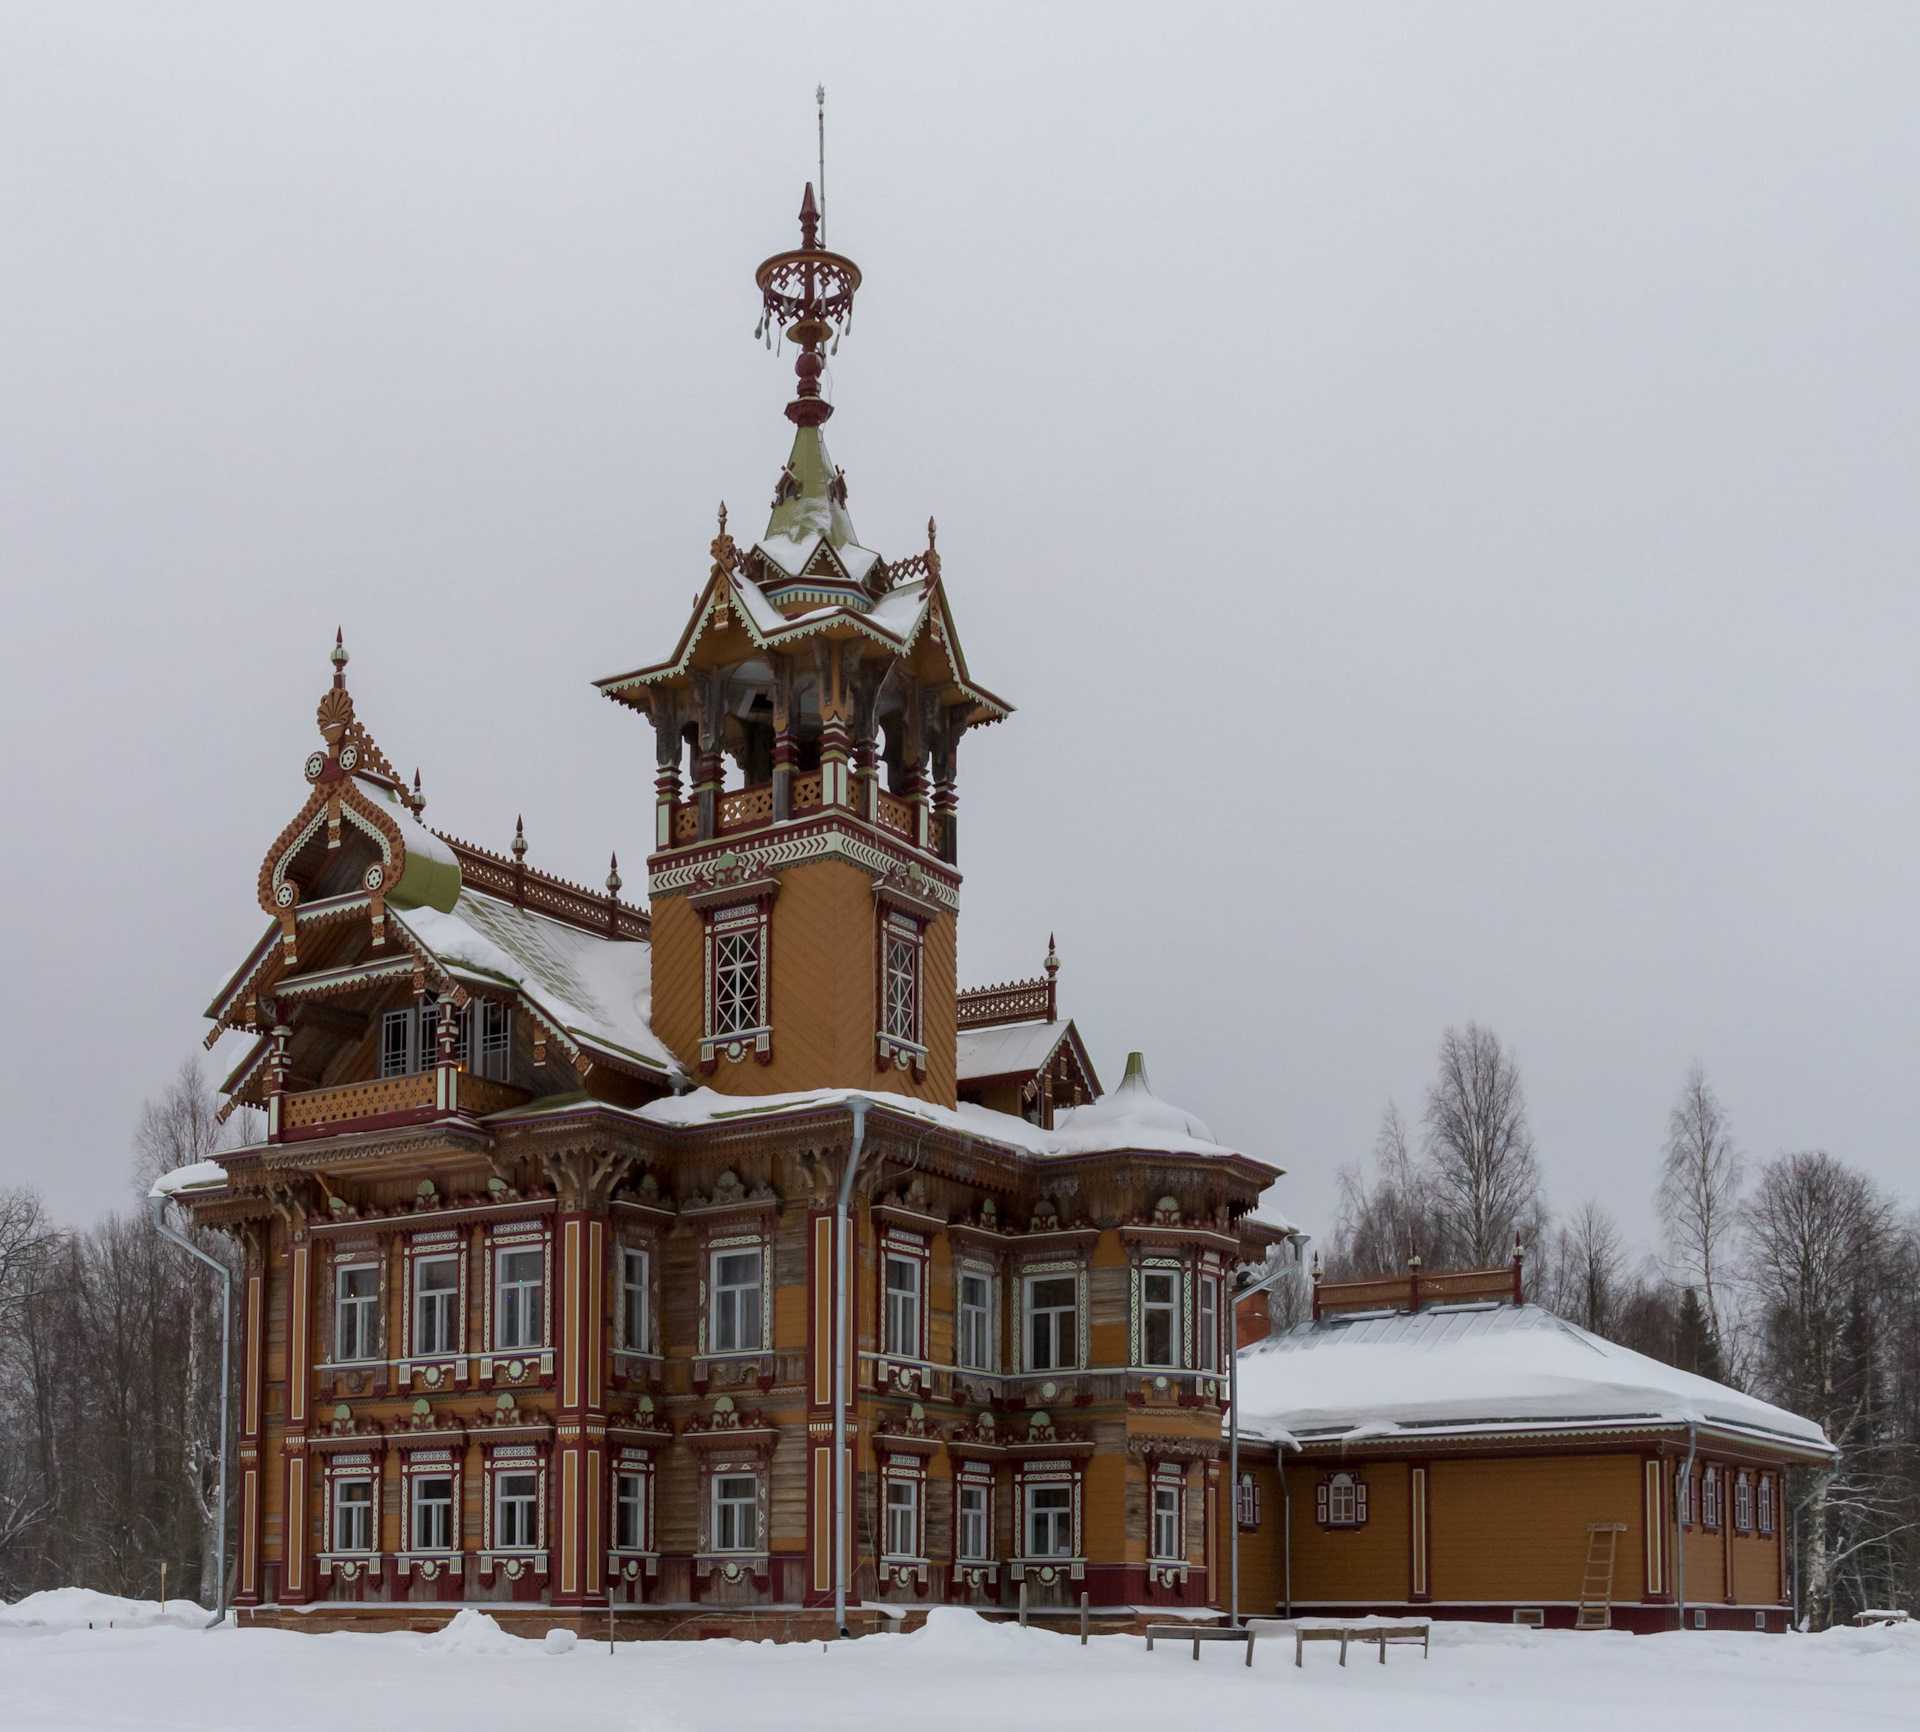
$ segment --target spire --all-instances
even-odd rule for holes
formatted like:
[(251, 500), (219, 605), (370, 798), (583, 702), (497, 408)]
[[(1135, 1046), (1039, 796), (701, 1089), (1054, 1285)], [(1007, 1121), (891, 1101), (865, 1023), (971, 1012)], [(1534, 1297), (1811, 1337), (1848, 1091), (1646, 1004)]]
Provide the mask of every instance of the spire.
[(753, 334), (771, 348), (777, 336), (793, 341), (800, 351), (794, 363), (798, 381), (796, 397), (786, 408), (787, 417), (801, 428), (818, 428), (834, 411), (822, 396), (820, 378), (825, 366), (821, 351), (830, 339), (836, 351), (840, 335), (850, 327), (854, 298), (862, 276), (851, 259), (826, 250), (820, 238), (821, 217), (812, 182), (806, 183), (799, 215), (801, 242), (799, 248), (772, 256), (758, 267), (755, 280), (761, 294), (762, 312)]
[(516, 863), (522, 862), (527, 852), (527, 844), (524, 833), (523, 817), (516, 815), (516, 830), (510, 847)]
[(609, 873), (606, 880), (606, 887), (609, 897), (616, 897), (622, 887), (623, 881), (619, 872), (616, 851), (611, 854)]
[(345, 690), (345, 670), (350, 658), (344, 647), (342, 628), (336, 627), (336, 643), (328, 655), (333, 668), (333, 688), (341, 690)]

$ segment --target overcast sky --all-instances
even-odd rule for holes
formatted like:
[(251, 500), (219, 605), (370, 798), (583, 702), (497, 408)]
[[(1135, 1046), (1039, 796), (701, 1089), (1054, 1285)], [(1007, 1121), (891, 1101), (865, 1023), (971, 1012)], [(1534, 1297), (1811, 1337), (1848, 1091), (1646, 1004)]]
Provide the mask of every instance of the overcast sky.
[(1920, 938), (1913, 897), (1920, 443), (1920, 9), (1911, 4), (838, 6), (8, 4), (0, 12), (0, 579), (5, 586), (6, 1127), (0, 1181), (33, 1181), (71, 1221), (123, 1204), (130, 1122), (204, 1031), (200, 1010), (264, 928), (253, 885), (265, 848), (297, 807), (334, 625), (345, 625), (358, 709), (396, 763), (423, 766), (432, 821), (499, 847), (523, 810), (534, 862), (597, 883), (615, 846), (637, 892), (651, 827), (651, 730), (587, 683), (670, 651), (704, 571), (717, 500), (756, 533), (788, 442), (789, 365), (754, 344), (753, 264), (788, 244), (814, 148), (814, 81), (829, 86), (829, 233), (867, 272), (828, 431), (863, 539), (891, 556), (919, 550), (932, 511), (971, 668), (1021, 709), (962, 750), (963, 976), (1030, 974), (1058, 930), (1064, 995), (1111, 1084), (1130, 1049), (1222, 1138), (1287, 1168), (1294, 1213), (1324, 1232), (1339, 1164), (1365, 1155), (1388, 1097), (1416, 1116), (1443, 1026), (1479, 1018), (1519, 1051), (1553, 1203), (1600, 1197), (1642, 1238), (1666, 1111), (1691, 1059), (1705, 1062), (1751, 1155), (1820, 1144), (1912, 1193)]

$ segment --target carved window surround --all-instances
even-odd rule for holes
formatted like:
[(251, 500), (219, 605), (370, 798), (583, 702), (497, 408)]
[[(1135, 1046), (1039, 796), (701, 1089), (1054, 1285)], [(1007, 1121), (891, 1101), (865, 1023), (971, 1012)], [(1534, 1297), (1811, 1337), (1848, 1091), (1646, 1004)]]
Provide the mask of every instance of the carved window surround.
[[(442, 1570), (462, 1574), (464, 1446), (411, 1446), (403, 1436), (398, 1442), (402, 1453), (400, 1497), (401, 1545), (394, 1564), (401, 1577), (417, 1571), (425, 1579), (434, 1580)], [(414, 1531), (414, 1484), (420, 1478), (445, 1478), (451, 1480), (451, 1507), (449, 1545), (445, 1550), (425, 1551), (417, 1546)]]
[[(416, 1372), (426, 1372), (429, 1387), (437, 1387), (441, 1379), (431, 1375), (436, 1371), (457, 1385), (465, 1383), (470, 1355), (466, 1351), (469, 1304), (468, 1262), (466, 1235), (457, 1228), (449, 1227), (409, 1234), (403, 1241), (401, 1261), (401, 1351), (397, 1369), (404, 1386)], [(453, 1305), (453, 1340), (449, 1347), (430, 1353), (420, 1351), (416, 1339), (416, 1314), (417, 1267), (424, 1260), (451, 1257), (456, 1270)]]
[[(513, 1581), (529, 1571), (544, 1577), (548, 1572), (547, 1531), (547, 1447), (540, 1443), (485, 1443), (483, 1447), (482, 1527), (478, 1566), (483, 1581), (498, 1572)], [(503, 1475), (531, 1475), (535, 1482), (534, 1520), (535, 1530), (533, 1545), (505, 1546), (496, 1531), (498, 1491)]]
[[(880, 1464), (877, 1485), (876, 1527), (879, 1583), (883, 1590), (891, 1586), (928, 1591), (931, 1571), (926, 1537), (927, 1491), (926, 1459), (918, 1452), (901, 1446), (904, 1440), (875, 1438)], [(889, 1494), (910, 1496), (912, 1513), (911, 1550), (903, 1552), (892, 1549), (894, 1508)]]
[[(364, 1571), (374, 1578), (383, 1574), (382, 1533), (382, 1470), (384, 1451), (377, 1441), (368, 1449), (329, 1451), (322, 1459), (322, 1541), (316, 1561), (322, 1578), (337, 1575), (351, 1582)], [(338, 1487), (348, 1483), (365, 1483), (370, 1489), (370, 1546), (349, 1551), (341, 1546), (343, 1536), (336, 1529)]]
[[(659, 1561), (656, 1532), (657, 1499), (656, 1494), (655, 1452), (652, 1447), (622, 1446), (615, 1452), (610, 1471), (612, 1498), (606, 1531), (613, 1541), (606, 1558), (608, 1578), (636, 1583), (643, 1577), (657, 1576)], [(638, 1546), (621, 1544), (621, 1505), (624, 1480), (640, 1480), (641, 1529)]]
[[(699, 1063), (702, 1073), (713, 1073), (722, 1058), (738, 1063), (750, 1052), (760, 1064), (772, 1062), (771, 991), (771, 908), (779, 888), (778, 879), (762, 876), (691, 894), (687, 900), (703, 919), (703, 1011)], [(752, 1016), (742, 1017), (738, 1008), (742, 990), (747, 995)]]
[[(501, 1223), (488, 1229), (483, 1248), (485, 1279), (483, 1291), (482, 1347), (476, 1374), (480, 1382), (507, 1385), (527, 1385), (552, 1379), (554, 1368), (552, 1313), (554, 1296), (553, 1243), (550, 1223), (540, 1220)], [(505, 1348), (495, 1346), (497, 1293), (503, 1252), (538, 1251), (543, 1259), (540, 1316), (540, 1342), (532, 1346)]]

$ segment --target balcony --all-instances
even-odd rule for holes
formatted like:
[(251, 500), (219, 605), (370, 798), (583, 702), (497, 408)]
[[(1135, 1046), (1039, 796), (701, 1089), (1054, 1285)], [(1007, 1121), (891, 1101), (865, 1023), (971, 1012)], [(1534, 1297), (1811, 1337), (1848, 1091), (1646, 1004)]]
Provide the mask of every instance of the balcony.
[[(725, 837), (769, 827), (775, 822), (772, 783), (761, 783), (722, 792), (717, 799), (715, 835)], [(914, 806), (909, 801), (876, 786), (873, 822), (908, 845), (914, 844)], [(822, 809), (822, 778), (818, 770), (793, 776), (791, 819), (808, 818)], [(671, 847), (681, 847), (701, 840), (698, 799), (685, 799), (673, 802), (670, 825)], [(930, 850), (940, 853), (941, 823), (937, 815), (930, 818)]]
[[(374, 1079), (293, 1093), (284, 1097), (280, 1117), (280, 1137), (297, 1139), (438, 1115), (436, 1074), (434, 1069), (405, 1075)], [(525, 1090), (458, 1070), (454, 1071), (456, 1110), (477, 1117), (517, 1105), (529, 1098)]]

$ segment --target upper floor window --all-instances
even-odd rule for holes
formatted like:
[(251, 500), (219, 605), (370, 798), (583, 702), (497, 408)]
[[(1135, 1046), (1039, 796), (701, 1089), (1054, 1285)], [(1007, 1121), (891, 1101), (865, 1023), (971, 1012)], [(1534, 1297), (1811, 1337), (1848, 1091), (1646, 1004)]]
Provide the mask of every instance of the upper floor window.
[(961, 1369), (988, 1371), (994, 1370), (993, 1280), (990, 1274), (963, 1269), (958, 1280), (957, 1363)]
[(493, 1543), (497, 1550), (532, 1550), (538, 1545), (538, 1511), (539, 1475), (531, 1471), (498, 1472), (494, 1477), (495, 1494)]
[(716, 1353), (759, 1351), (763, 1345), (763, 1252), (757, 1249), (717, 1252), (712, 1256), (709, 1351)]
[(881, 1030), (889, 1042), (916, 1048), (921, 1044), (921, 966), (924, 939), (920, 923), (906, 915), (890, 911), (884, 915), (882, 931), (883, 976), (882, 981)]
[(373, 1263), (339, 1267), (336, 1271), (335, 1333), (334, 1358), (341, 1362), (363, 1361), (377, 1357), (378, 1290), (379, 1270)]
[(621, 1347), (629, 1352), (642, 1353), (651, 1351), (650, 1304), (650, 1259), (646, 1249), (638, 1247), (623, 1247), (620, 1253), (620, 1291)]
[(1218, 1372), (1222, 1365), (1219, 1312), (1220, 1281), (1216, 1276), (1204, 1275), (1199, 1279), (1197, 1290), (1196, 1347), (1198, 1369), (1205, 1372)]
[(1028, 1487), (1026, 1493), (1026, 1556), (1030, 1558), (1068, 1557), (1073, 1556), (1072, 1519), (1072, 1488), (1065, 1485), (1044, 1484)]
[(416, 1552), (447, 1552), (454, 1548), (454, 1528), (453, 1481), (450, 1475), (415, 1475), (411, 1481), (410, 1533), (412, 1550)]
[(1140, 1273), (1142, 1364), (1155, 1367), (1173, 1367), (1180, 1365), (1180, 1274), (1179, 1270), (1148, 1267)]
[(1184, 1554), (1181, 1538), (1181, 1490), (1176, 1484), (1156, 1483), (1153, 1489), (1153, 1507), (1151, 1544), (1153, 1557), (1164, 1560), (1181, 1558)]
[[(423, 1072), (438, 1062), (442, 1001), (430, 993), (411, 1006), (385, 1012), (381, 1022), (380, 1076), (389, 1077)], [(509, 1071), (511, 1015), (509, 1006), (476, 999), (463, 1011), (453, 1011), (453, 1062), (472, 1066), (476, 1073), (504, 1081)], [(479, 1061), (472, 1062), (476, 1027), (479, 1035)]]
[(989, 1488), (982, 1483), (962, 1481), (956, 1492), (956, 1557), (960, 1560), (974, 1561), (987, 1559), (990, 1555), (990, 1523)]
[(1078, 1280), (1073, 1274), (1026, 1277), (1025, 1284), (1027, 1323), (1026, 1371), (1074, 1369), (1078, 1361)]
[(1350, 1527), (1364, 1525), (1367, 1519), (1367, 1489), (1363, 1480), (1351, 1472), (1339, 1472), (1321, 1481), (1316, 1492), (1316, 1516), (1323, 1526)]
[(758, 1549), (758, 1480), (753, 1475), (719, 1474), (714, 1476), (712, 1494), (713, 1550), (721, 1552), (751, 1552)]
[(527, 1349), (542, 1346), (544, 1331), (544, 1250), (537, 1248), (501, 1248), (496, 1254), (494, 1349), (499, 1350)]
[(764, 956), (762, 921), (758, 905), (722, 912), (714, 917), (711, 934), (712, 960), (709, 1035), (717, 1041), (757, 1032), (764, 1025), (763, 994)]
[(456, 1253), (417, 1258), (413, 1263), (413, 1308), (410, 1352), (416, 1356), (457, 1352), (459, 1344), (458, 1315), (459, 1260)]
[(885, 1259), (885, 1350), (894, 1356), (921, 1357), (921, 1288), (922, 1266), (918, 1257), (889, 1254)]
[(474, 1055), (472, 1065), (474, 1075), (504, 1082), (509, 1077), (511, 1054), (511, 1010), (508, 1005), (491, 1000), (479, 1000), (469, 1008), (475, 1026)]
[(371, 1552), (374, 1548), (374, 1488), (371, 1478), (336, 1479), (333, 1486), (333, 1549), (338, 1552)]

